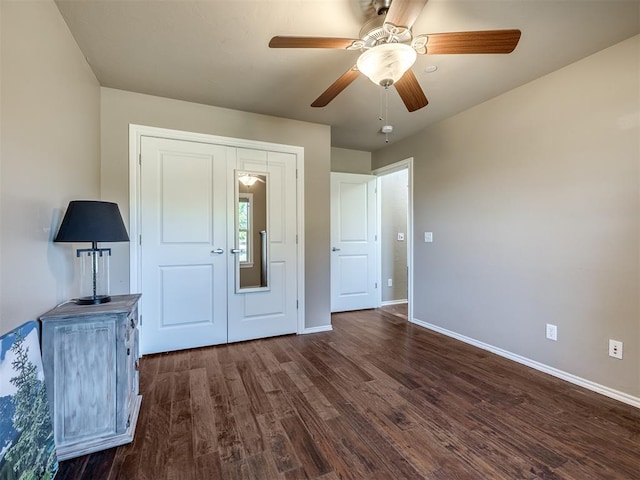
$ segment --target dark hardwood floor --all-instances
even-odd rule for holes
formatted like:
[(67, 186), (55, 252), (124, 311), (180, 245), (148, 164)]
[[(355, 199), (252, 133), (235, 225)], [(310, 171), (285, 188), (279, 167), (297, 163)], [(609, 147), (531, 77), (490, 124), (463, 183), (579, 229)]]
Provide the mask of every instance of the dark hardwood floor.
[(405, 303), (395, 304), (384, 306), (379, 309), (385, 312), (389, 313), (397, 317), (399, 317), (405, 320), (408, 320), (408, 305), (405, 301)]
[(134, 443), (61, 463), (58, 479), (125, 479), (129, 480), (194, 479), (397, 479), (640, 479), (640, 414), (639, 410), (411, 324), (381, 309), (333, 315), (334, 332), (300, 336), (289, 336), (145, 357), (141, 361), (142, 408)]

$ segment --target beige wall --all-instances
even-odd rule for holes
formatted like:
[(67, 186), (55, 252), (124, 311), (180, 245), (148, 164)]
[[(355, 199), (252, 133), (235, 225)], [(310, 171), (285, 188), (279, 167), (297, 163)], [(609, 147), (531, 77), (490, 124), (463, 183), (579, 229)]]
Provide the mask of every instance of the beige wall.
[[(408, 231), (407, 227), (408, 207), (408, 170), (405, 169), (381, 176), (381, 185), (378, 193), (381, 197), (381, 244), (382, 302), (401, 300), (406, 300), (408, 296), (407, 255), (407, 239)], [(398, 233), (404, 233), (404, 241), (398, 241)], [(392, 279), (392, 286), (388, 287), (388, 279)]]
[[(640, 395), (640, 313), (639, 309), (640, 247), (640, 129), (640, 37), (635, 37), (437, 124), (404, 141), (373, 154), (374, 168), (413, 156), (415, 160), (415, 318), (427, 322), (635, 396)], [(609, 338), (624, 341), (624, 360), (607, 357)], [(558, 325), (558, 342), (545, 339), (546, 322)], [(434, 231), (434, 243), (422, 243), (423, 231)]]
[(69, 199), (99, 199), (99, 121), (100, 93), (98, 83), (81, 53), (53, 1), (4, 1), (0, 1), (1, 36), (0, 110), (2, 143), (0, 153), (0, 239), (2, 264), (0, 282), (0, 334), (26, 321), (34, 319), (60, 302), (78, 294), (74, 278), (74, 257), (71, 245), (51, 243)]
[[(101, 186), (103, 199), (118, 202), (125, 218), (128, 223), (129, 188), (128, 179), (128, 124), (136, 124), (260, 141), (300, 146), (304, 147), (305, 203), (305, 264), (306, 328), (330, 324), (329, 217), (330, 127), (326, 126), (145, 95), (106, 88), (101, 88)], [(111, 274), (112, 293), (129, 292), (129, 254), (127, 245), (115, 247)]]
[(331, 171), (344, 173), (371, 174), (371, 153), (363, 151), (333, 147), (331, 149)]

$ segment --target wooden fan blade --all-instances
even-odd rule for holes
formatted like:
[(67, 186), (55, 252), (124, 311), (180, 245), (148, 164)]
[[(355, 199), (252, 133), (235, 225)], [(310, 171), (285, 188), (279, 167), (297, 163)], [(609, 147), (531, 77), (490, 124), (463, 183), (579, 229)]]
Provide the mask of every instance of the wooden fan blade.
[(409, 112), (415, 111), (424, 107), (429, 103), (414, 73), (409, 69), (394, 85), (397, 91)]
[(270, 40), (269, 45), (270, 48), (320, 48), (341, 49), (345, 49), (353, 44), (357, 39), (345, 38), (323, 37), (282, 36), (275, 36)]
[(428, 0), (392, 0), (391, 4), (385, 18), (385, 23), (390, 23), (397, 27), (403, 27), (410, 29), (422, 11)]
[(426, 54), (504, 54), (511, 53), (518, 44), (521, 34), (520, 30), (494, 30), (490, 31), (481, 31), (429, 34), (426, 46)]
[(326, 90), (310, 105), (313, 107), (324, 107), (329, 103), (358, 77), (360, 73), (355, 65), (340, 77)]

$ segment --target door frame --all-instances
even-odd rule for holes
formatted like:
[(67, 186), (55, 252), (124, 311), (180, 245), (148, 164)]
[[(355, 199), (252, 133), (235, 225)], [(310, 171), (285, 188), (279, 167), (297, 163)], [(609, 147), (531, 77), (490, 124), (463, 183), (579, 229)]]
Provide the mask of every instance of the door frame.
[[(381, 177), (385, 175), (406, 169), (408, 173), (407, 238), (407, 274), (408, 282), (407, 286), (408, 316), (408, 321), (413, 323), (413, 300), (414, 296), (413, 277), (414, 227), (413, 221), (414, 217), (413, 210), (413, 156), (409, 158), (372, 170), (372, 174), (378, 177), (377, 182), (378, 195), (377, 196), (377, 204), (378, 226), (377, 235), (380, 240), (381, 237), (381, 216), (382, 212), (381, 203)], [(382, 262), (381, 242), (377, 242), (378, 253), (378, 283), (382, 286), (382, 275), (381, 260)]]
[[(299, 146), (295, 146), (191, 132), (133, 124), (129, 124), (129, 235), (131, 240), (129, 244), (130, 292), (141, 292), (141, 255), (140, 234), (141, 214), (140, 210), (141, 194), (140, 181), (141, 163), (141, 138), (146, 136), (235, 147), (270, 151), (294, 154), (296, 158), (296, 220), (297, 250), (296, 254), (297, 268), (297, 334), (303, 334), (305, 329), (305, 297), (304, 216), (304, 148)], [(143, 311), (142, 301), (140, 307), (140, 324), (141, 334), (144, 334)]]

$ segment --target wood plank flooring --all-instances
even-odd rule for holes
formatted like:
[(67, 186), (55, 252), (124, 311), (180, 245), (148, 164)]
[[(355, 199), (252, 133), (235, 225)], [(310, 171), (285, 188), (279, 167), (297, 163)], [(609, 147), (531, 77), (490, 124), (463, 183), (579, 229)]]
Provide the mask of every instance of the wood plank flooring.
[(406, 322), (402, 317), (379, 309), (333, 315), (334, 332), (276, 338), (144, 357), (141, 362), (141, 391), (144, 397), (134, 443), (61, 463), (58, 479), (124, 480), (303, 479), (578, 479), (640, 479), (640, 410), (615, 401)]

